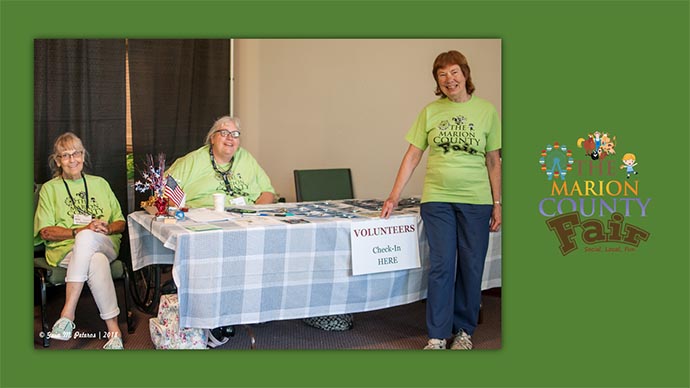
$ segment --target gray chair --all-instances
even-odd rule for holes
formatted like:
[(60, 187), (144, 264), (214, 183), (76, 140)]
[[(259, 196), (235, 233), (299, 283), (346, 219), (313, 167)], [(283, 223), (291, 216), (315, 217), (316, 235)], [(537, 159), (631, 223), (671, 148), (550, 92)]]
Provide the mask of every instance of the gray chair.
[(296, 195), (297, 202), (312, 201), (331, 200), (354, 199), (351, 171), (349, 168), (336, 168), (334, 169), (316, 169), (294, 170), (294, 175)]
[[(53, 327), (49, 326), (47, 314), (47, 289), (51, 287), (63, 286), (65, 283), (66, 269), (61, 267), (55, 267), (48, 264), (45, 258), (45, 248), (43, 244), (39, 244), (34, 247), (34, 276), (37, 283), (40, 298), (42, 329), (42, 341), (44, 347), (49, 347), (50, 343), (50, 338), (44, 333), (48, 333)], [(116, 259), (110, 265), (111, 273), (114, 280), (120, 280), (124, 282), (125, 306), (127, 326), (128, 333), (133, 333), (135, 329), (133, 321), (133, 313), (130, 306), (132, 305), (131, 298), (129, 291), (129, 273), (126, 263), (120, 259)], [(36, 185), (34, 192), (34, 211), (36, 208), (41, 185)]]

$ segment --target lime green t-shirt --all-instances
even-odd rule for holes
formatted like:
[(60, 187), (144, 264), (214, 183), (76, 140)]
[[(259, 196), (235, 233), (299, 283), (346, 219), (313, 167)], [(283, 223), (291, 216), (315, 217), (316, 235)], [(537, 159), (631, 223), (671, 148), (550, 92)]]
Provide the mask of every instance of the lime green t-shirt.
[(445, 98), (439, 99), (427, 105), (418, 116), (416, 121), (405, 137), (408, 142), (423, 151), (430, 148), (428, 158), (422, 198), (421, 202), (440, 202), (478, 204), (493, 204), (485, 158), (486, 152), (501, 149), (501, 123), (495, 108), (490, 102), (473, 95), (469, 101), (462, 103), (457, 103)]
[[(34, 243), (44, 242), (46, 246), (46, 261), (51, 265), (56, 266), (72, 248), (75, 239), (70, 239), (59, 241), (42, 241), (39, 233), (41, 229), (51, 226), (58, 226), (72, 229), (85, 226), (74, 224), (74, 215), (78, 213), (89, 215), (94, 219), (101, 219), (109, 223), (124, 219), (119, 203), (106, 180), (100, 177), (85, 174), (83, 178), (75, 180), (64, 180), (69, 188), (69, 194), (61, 177), (54, 178), (42, 185), (39, 197), (34, 220)], [(120, 248), (121, 234), (108, 235), (117, 254)], [(88, 189), (88, 208), (87, 206), (86, 189)], [(83, 182), (86, 178), (86, 186)]]
[[(204, 146), (177, 159), (167, 171), (167, 175), (172, 176), (185, 193), (186, 197), (186, 205), (194, 208), (213, 207), (212, 193), (223, 193), (228, 194), (224, 180), (213, 168), (209, 153), (209, 145)], [(241, 147), (235, 152), (231, 172), (227, 177), (232, 195), (226, 195), (226, 205), (229, 205), (232, 199), (238, 197), (244, 197), (246, 204), (253, 204), (263, 191), (276, 194), (268, 176), (255, 159), (248, 151)], [(220, 171), (226, 171), (230, 167), (230, 163), (217, 166)]]

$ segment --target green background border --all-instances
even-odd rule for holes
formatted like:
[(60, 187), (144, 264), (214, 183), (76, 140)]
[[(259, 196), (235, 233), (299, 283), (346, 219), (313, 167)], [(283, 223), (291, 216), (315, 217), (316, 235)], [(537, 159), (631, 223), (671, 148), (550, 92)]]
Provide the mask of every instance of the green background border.
[[(688, 145), (688, 85), (689, 9), (687, 1), (602, 1), (598, 2), (502, 1), (469, 2), (447, 1), (258, 1), (249, 2), (189, 1), (88, 2), (84, 1), (3, 1), (1, 5), (1, 104), (0, 268), (1, 280), (0, 357), (2, 386), (202, 386), (206, 385), (273, 386), (688, 386), (689, 343), (688, 330)], [(501, 38), (503, 43), (504, 218), (503, 247), (503, 349), (495, 351), (451, 352), (377, 351), (169, 352), (135, 351), (121, 353), (34, 351), (32, 327), (31, 225), (33, 66), (33, 38), (261, 37), (434, 38)], [(619, 147), (634, 150), (639, 162), (640, 197), (651, 198), (646, 217), (631, 215), (629, 221), (651, 232), (650, 240), (633, 253), (597, 255), (578, 251), (563, 257), (537, 210), (539, 201), (549, 194), (549, 185), (537, 166), (541, 148), (557, 140), (574, 148), (575, 139), (598, 129), (618, 135)], [(50, 378), (25, 370), (41, 368)]]

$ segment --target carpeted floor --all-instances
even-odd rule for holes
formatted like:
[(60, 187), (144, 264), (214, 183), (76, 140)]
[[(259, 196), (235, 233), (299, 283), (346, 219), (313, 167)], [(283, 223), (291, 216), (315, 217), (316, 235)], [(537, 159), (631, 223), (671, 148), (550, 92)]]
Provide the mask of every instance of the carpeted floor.
[[(427, 342), (425, 323), (425, 301), (420, 301), (411, 304), (380, 310), (354, 314), (354, 326), (351, 330), (340, 332), (324, 331), (308, 326), (300, 320), (275, 321), (257, 324), (236, 326), (235, 334), (226, 344), (214, 350), (248, 350), (252, 348), (252, 334), (255, 340), (255, 349), (262, 350), (360, 349), (421, 349)], [(49, 348), (43, 348), (41, 339), (40, 306), (34, 306), (34, 349), (100, 349), (105, 343), (107, 339), (99, 339), (97, 333), (105, 331), (105, 324), (100, 320), (94, 301), (86, 288), (77, 310), (76, 331), (95, 338), (74, 338), (68, 341), (52, 340)], [(473, 340), (475, 349), (501, 349), (501, 288), (484, 291), (483, 296), (482, 321), (474, 333)], [(152, 317), (134, 308), (135, 320), (135, 333), (127, 334), (123, 311), (120, 315), (120, 326), (124, 334), (124, 345), (127, 350), (142, 349), (155, 349), (150, 339), (148, 319)], [(49, 290), (48, 322), (51, 326), (58, 317), (64, 300), (64, 286)], [(116, 282), (121, 310), (124, 310), (122, 283)]]

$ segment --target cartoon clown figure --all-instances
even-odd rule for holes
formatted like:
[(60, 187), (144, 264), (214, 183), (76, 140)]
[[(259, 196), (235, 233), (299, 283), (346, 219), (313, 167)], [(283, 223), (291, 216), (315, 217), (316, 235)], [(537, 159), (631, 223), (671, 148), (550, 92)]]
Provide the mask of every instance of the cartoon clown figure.
[(595, 131), (592, 137), (593, 137), (594, 145), (594, 150), (592, 153), (592, 159), (595, 160), (599, 158), (599, 153), (600, 155), (602, 143), (601, 132), (597, 131)]
[(626, 178), (629, 179), (631, 174), (633, 174), (637, 175), (639, 173), (632, 168), (637, 165), (636, 161), (636, 157), (634, 154), (630, 153), (626, 153), (623, 157), (622, 159), (623, 165), (620, 166), (620, 169), (626, 168), (626, 172), (627, 174)]

